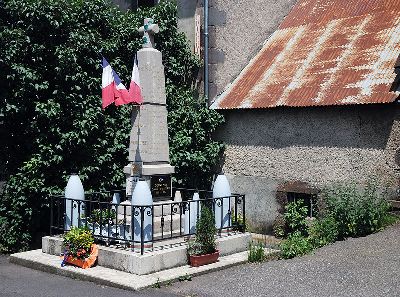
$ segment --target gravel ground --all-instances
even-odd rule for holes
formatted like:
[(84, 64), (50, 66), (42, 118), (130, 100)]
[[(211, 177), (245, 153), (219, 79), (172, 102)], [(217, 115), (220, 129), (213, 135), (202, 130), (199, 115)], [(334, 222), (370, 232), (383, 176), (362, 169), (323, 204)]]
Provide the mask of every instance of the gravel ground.
[(0, 297), (87, 297), (147, 297), (171, 297), (176, 295), (172, 293), (164, 292), (154, 289), (150, 289), (143, 291), (135, 292), (118, 289), (94, 284), (94, 283), (76, 280), (31, 269), (9, 263), (8, 257), (0, 255)]
[(272, 261), (260, 264), (247, 264), (193, 278), (191, 282), (177, 283), (170, 287), (164, 288), (159, 291), (176, 293), (182, 296), (238, 296), (242, 297), (253, 296), (295, 297), (310, 296), (358, 296), (362, 297), (393, 296), (400, 297), (400, 223), (381, 232), (363, 238), (351, 239), (333, 244), (319, 249), (313, 254), (289, 260)]

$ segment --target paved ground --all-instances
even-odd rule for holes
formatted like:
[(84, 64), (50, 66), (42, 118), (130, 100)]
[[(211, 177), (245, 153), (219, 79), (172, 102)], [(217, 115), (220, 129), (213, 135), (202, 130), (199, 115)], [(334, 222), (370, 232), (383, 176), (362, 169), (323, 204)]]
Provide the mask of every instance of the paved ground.
[(177, 296), (174, 294), (154, 289), (149, 289), (145, 291), (135, 292), (101, 286), (95, 284), (90, 282), (79, 281), (64, 277), (50, 274), (8, 263), (8, 257), (4, 256), (0, 256), (0, 297), (78, 297), (141, 297), (162, 297)]
[(149, 289), (137, 293), (128, 291), (99, 286), (92, 283), (73, 280), (68, 278), (49, 274), (18, 266), (9, 263), (6, 257), (0, 255), (0, 297), (36, 296), (94, 297), (111, 296), (115, 297), (126, 296), (211, 296), (248, 297), (267, 296), (280, 297), (325, 296), (330, 297), (349, 296), (370, 297), (375, 296), (396, 297), (400, 296), (400, 224), (364, 238), (352, 239), (319, 249), (315, 254), (290, 260), (273, 261), (261, 264), (247, 264), (200, 276), (195, 277), (189, 282), (176, 283), (171, 286), (160, 289)]
[(227, 296), (232, 297), (236, 296), (245, 297), (250, 296), (297, 297), (324, 296), (328, 297), (341, 296), (355, 296), (366, 297), (391, 296), (396, 297), (400, 296), (400, 225), (396, 225), (384, 231), (367, 237), (338, 242), (332, 245), (319, 249), (315, 254), (285, 261), (274, 261), (256, 265), (242, 265), (202, 276), (194, 277), (192, 282), (178, 283), (161, 291), (164, 292), (173, 292), (185, 296)]

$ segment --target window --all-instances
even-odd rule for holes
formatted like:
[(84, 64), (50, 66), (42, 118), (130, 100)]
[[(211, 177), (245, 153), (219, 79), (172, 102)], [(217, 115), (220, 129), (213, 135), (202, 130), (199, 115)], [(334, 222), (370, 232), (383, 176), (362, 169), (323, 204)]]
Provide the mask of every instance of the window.
[(314, 200), (311, 194), (303, 193), (287, 192), (287, 200), (289, 203), (292, 202), (301, 202), (306, 206), (308, 210), (307, 214), (309, 217), (313, 217), (314, 207)]
[(307, 207), (308, 211), (308, 217), (314, 217), (316, 199), (319, 192), (319, 190), (312, 186), (307, 183), (299, 181), (288, 181), (278, 186), (276, 199), (277, 198), (278, 205), (280, 205), (280, 209), (278, 211), (283, 214), (284, 212), (284, 206), (288, 203), (293, 202), (297, 202), (301, 201)]

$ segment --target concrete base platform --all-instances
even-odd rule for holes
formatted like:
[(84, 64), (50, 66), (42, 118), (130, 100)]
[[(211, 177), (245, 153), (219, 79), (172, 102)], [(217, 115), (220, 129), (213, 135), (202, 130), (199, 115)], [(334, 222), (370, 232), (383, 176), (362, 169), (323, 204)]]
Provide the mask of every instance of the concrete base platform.
[[(218, 262), (198, 267), (193, 267), (186, 265), (146, 275), (138, 275), (104, 267), (98, 265), (89, 269), (83, 269), (72, 266), (61, 267), (61, 257), (43, 253), (40, 249), (10, 255), (10, 262), (30, 268), (56, 274), (81, 280), (94, 282), (98, 284), (130, 290), (138, 290), (158, 284), (162, 285), (177, 280), (181, 277), (190, 276), (194, 276), (240, 264), (247, 262), (247, 251), (226, 256), (220, 257)], [(266, 250), (266, 253), (270, 253), (274, 250)]]
[[(139, 253), (128, 250), (112, 248), (111, 247), (99, 246), (98, 263), (100, 266), (118, 270), (134, 274), (141, 275), (149, 274), (175, 267), (183, 266), (188, 263), (187, 256), (187, 243), (181, 243), (175, 246), (166, 247), (152, 252), (148, 252), (143, 255)], [(246, 251), (251, 240), (251, 233), (240, 233), (223, 237), (217, 239), (217, 248), (222, 256), (230, 255), (236, 253)], [(51, 237), (47, 236), (42, 238), (42, 252), (53, 255), (60, 255), (63, 251), (62, 242), (62, 238), (58, 237)]]

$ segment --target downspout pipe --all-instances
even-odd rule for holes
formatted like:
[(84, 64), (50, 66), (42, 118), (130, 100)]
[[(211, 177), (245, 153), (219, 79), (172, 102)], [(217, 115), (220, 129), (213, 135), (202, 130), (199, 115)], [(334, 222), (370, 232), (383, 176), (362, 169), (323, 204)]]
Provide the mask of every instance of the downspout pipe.
[(209, 2), (208, 0), (204, 0), (204, 95), (207, 103), (208, 105), (209, 95), (209, 34), (208, 30), (209, 18)]

